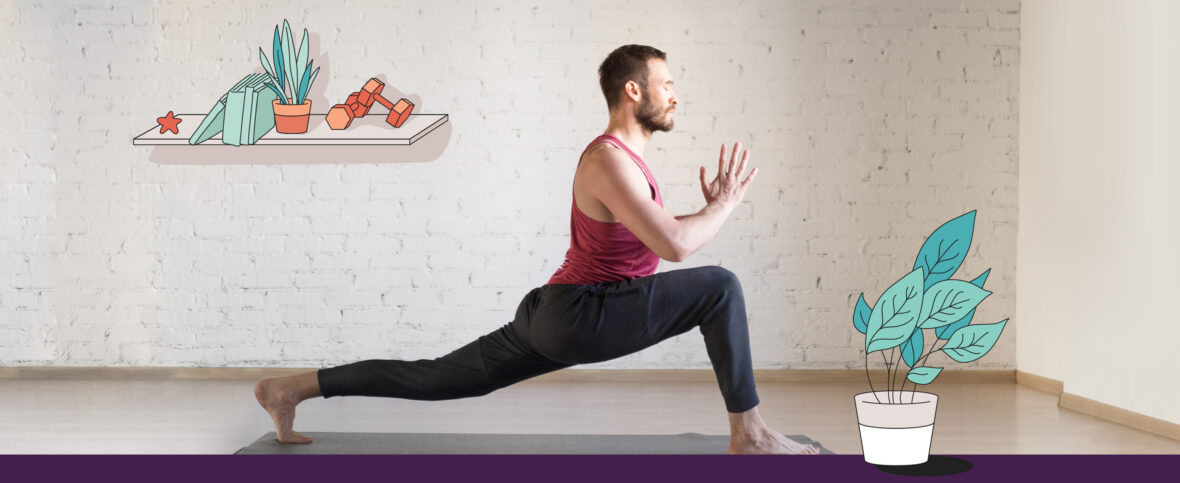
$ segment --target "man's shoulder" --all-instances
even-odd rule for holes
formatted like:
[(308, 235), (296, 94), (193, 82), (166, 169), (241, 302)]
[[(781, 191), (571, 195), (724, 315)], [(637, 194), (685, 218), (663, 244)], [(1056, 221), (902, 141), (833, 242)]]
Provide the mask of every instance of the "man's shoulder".
[(629, 166), (634, 164), (627, 153), (610, 143), (603, 142), (590, 146), (583, 155), (582, 164), (586, 166), (589, 171), (615, 173), (625, 173), (631, 170)]
[(580, 168), (581, 176), (576, 177), (575, 184), (579, 183), (596, 197), (616, 195), (621, 192), (632, 193), (637, 197), (645, 197), (649, 191), (649, 184), (641, 169), (624, 150), (610, 145), (606, 142), (606, 146), (592, 146), (585, 154)]

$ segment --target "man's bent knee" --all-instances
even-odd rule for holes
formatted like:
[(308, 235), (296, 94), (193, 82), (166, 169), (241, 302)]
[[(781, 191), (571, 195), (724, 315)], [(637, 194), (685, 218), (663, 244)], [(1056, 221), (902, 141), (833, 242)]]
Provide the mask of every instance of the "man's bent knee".
[(709, 286), (730, 294), (734, 294), (740, 296), (742, 293), (740, 281), (735, 273), (725, 268), (720, 266), (709, 266), (700, 268), (708, 275)]

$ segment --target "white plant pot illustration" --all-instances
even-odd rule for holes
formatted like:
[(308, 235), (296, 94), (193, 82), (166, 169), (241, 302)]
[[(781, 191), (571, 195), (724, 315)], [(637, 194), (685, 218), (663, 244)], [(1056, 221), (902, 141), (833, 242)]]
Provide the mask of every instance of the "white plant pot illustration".
[[(854, 395), (863, 453), (866, 463), (895, 466), (923, 464), (928, 460), (936, 411), (937, 395), (924, 392), (892, 391), (892, 399), (887, 391), (878, 391)], [(889, 404), (890, 399), (896, 404)]]

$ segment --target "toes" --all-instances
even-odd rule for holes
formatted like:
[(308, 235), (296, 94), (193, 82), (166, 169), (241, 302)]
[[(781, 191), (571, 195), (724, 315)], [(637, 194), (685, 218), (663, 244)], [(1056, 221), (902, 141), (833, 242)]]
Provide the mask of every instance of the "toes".
[(276, 438), (280, 443), (289, 444), (307, 444), (312, 442), (314, 439), (297, 434), (282, 438)]

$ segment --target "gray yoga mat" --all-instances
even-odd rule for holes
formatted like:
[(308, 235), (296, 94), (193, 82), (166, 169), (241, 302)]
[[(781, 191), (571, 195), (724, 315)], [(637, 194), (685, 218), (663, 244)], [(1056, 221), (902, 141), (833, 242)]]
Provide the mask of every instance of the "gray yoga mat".
[[(727, 454), (729, 435), (704, 435), (696, 433), (686, 433), (674, 435), (490, 434), (306, 432), (301, 433), (315, 440), (310, 444), (279, 444), (274, 433), (270, 431), (248, 446), (239, 450), (234, 454)], [(803, 435), (786, 435), (797, 442), (817, 445), (823, 454), (834, 454), (815, 441)]]

